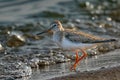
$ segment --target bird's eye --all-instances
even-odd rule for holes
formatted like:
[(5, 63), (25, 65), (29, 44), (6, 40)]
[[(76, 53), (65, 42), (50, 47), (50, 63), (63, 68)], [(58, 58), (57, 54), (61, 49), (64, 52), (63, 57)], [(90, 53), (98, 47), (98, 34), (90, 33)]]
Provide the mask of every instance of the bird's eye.
[(57, 25), (58, 24), (53, 24), (52, 27), (56, 27)]

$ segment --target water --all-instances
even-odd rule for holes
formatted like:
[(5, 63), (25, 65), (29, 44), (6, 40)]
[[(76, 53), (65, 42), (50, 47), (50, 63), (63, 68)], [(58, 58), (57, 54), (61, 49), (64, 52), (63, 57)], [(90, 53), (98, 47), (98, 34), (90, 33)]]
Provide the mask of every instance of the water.
[[(49, 10), (50, 7), (55, 6), (55, 4), (56, 4), (61, 1), (61, 0), (52, 0), (52, 1), (49, 1), (49, 0), (21, 0), (21, 1), (12, 0), (13, 1), (5, 0), (5, 1), (1, 0), (1, 2), (0, 2), (0, 17), (1, 17), (0, 22), (1, 24), (4, 24), (5, 23), (25, 23), (25, 22), (31, 22), (34, 21), (34, 19), (28, 19), (26, 18), (29, 15), (39, 13), (45, 10)], [(64, 0), (62, 0), (64, 2)]]
[[(91, 58), (87, 58), (80, 63), (80, 65), (78, 65), (77, 70), (82, 72), (85, 71), (97, 70), (98, 69), (112, 67), (120, 65), (120, 59), (119, 61), (120, 56), (119, 52), (120, 50), (117, 50), (110, 52), (106, 54), (98, 55), (94, 56)], [(70, 69), (71, 63), (64, 63), (60, 64), (54, 65), (44, 67), (43, 69), (39, 70), (39, 69), (34, 71), (32, 77), (31, 76), (30, 80), (44, 80), (56, 77), (63, 76), (64, 74), (64, 76), (69, 74), (73, 74), (76, 72), (72, 72), (68, 69)]]
[[(35, 58), (37, 54), (37, 58), (41, 57), (39, 54), (44, 53), (41, 59), (45, 58), (47, 61), (47, 57), (49, 62), (48, 54), (49, 56), (49, 50), (52, 50), (52, 48), (58, 48), (54, 43), (50, 43), (50, 38), (51, 34), (43, 35), (39, 37), (35, 35), (37, 33), (47, 29), (52, 21), (56, 20), (56, 19), (61, 21), (62, 22), (64, 27), (76, 30), (81, 30), (86, 32), (89, 33), (100, 36), (104, 38), (115, 38), (119, 40), (120, 38), (120, 5), (120, 1), (118, 0), (100, 0), (102, 1), (96, 0), (45, 0), (0, 0), (0, 38), (1, 44), (4, 48), (6, 52), (1, 52), (0, 59), (5, 59), (5, 63), (8, 62), (9, 64), (9, 59), (14, 62), (15, 61), (21, 61), (26, 63), (30, 61), (30, 59)], [(105, 67), (111, 67), (120, 65), (120, 53), (119, 55), (120, 47), (120, 43), (118, 42), (119, 43), (105, 45), (101, 51), (101, 52), (93, 50), (93, 53), (100, 53), (100, 55), (92, 56), (94, 57), (89, 57), (82, 61), (78, 67), (77, 68), (78, 71), (87, 71), (99, 69)], [(33, 69), (33, 73), (30, 78), (29, 80), (44, 80), (49, 79), (54, 77), (66, 75), (75, 73), (69, 70), (70, 67), (73, 62), (67, 62), (65, 63), (55, 64), (43, 67), (39, 69)], [(14, 57), (12, 58), (5, 58), (6, 56), (12, 56)], [(14, 56), (16, 57), (16, 55), (20, 55), (21, 56), (16, 59)], [(29, 55), (30, 53), (34, 54), (36, 55)], [(71, 53), (74, 55), (72, 51)], [(58, 52), (55, 53), (59, 53), (59, 50)], [(1, 46), (0, 49), (1, 51)]]

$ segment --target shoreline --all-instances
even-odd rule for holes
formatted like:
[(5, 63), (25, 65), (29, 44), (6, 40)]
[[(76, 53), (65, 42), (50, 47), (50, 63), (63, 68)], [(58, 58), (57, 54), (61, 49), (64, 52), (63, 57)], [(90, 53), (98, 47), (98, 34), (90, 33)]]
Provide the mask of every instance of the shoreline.
[(56, 77), (48, 80), (119, 80), (120, 78), (120, 66), (118, 66), (114, 67), (102, 68), (98, 70), (87, 71), (83, 72), (76, 72), (75, 74), (65, 75), (67, 76)]

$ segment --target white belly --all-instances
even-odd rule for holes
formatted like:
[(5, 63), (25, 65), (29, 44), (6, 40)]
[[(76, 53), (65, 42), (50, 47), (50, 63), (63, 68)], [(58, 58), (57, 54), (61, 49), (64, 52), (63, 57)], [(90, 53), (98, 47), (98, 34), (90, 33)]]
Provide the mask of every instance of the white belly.
[(79, 43), (75, 43), (70, 41), (65, 38), (64, 38), (61, 44), (60, 44), (62, 48), (67, 49), (72, 49), (79, 48), (88, 47), (92, 45), (93, 44), (89, 44)]

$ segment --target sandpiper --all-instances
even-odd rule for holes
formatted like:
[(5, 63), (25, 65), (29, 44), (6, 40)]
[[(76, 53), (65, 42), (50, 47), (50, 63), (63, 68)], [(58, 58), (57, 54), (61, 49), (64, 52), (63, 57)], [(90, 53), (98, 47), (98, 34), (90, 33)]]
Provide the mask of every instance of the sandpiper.
[[(71, 50), (76, 52), (76, 57), (75, 62), (71, 68), (69, 69), (74, 70), (76, 70), (76, 65), (77, 67), (78, 62), (87, 56), (87, 54), (85, 50), (86, 48), (91, 47), (95, 44), (100, 43), (109, 42), (116, 41), (116, 39), (107, 39), (101, 38), (97, 36), (95, 36), (91, 34), (86, 33), (81, 31), (77, 31), (68, 29), (64, 29), (60, 21), (59, 20), (55, 20), (52, 24), (51, 22), (50, 28), (42, 32), (37, 34), (38, 35), (51, 31), (53, 31), (53, 36), (52, 38), (55, 43), (57, 43), (57, 45), (63, 49), (67, 50)], [(79, 51), (83, 52), (82, 53), (82, 56), (79, 57), (78, 52)]]

